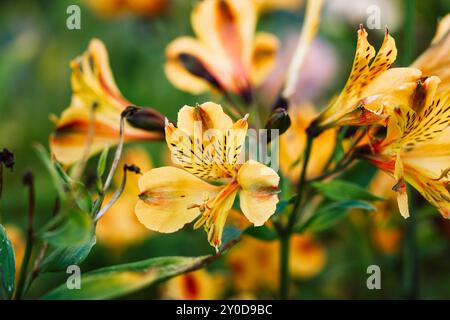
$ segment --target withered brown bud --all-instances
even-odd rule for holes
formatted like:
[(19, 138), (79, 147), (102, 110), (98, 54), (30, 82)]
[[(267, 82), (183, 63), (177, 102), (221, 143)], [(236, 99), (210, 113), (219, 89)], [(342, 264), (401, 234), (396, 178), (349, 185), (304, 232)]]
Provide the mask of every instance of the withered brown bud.
[(0, 162), (4, 164), (6, 168), (13, 170), (14, 165), (15, 163), (15, 159), (14, 154), (10, 151), (8, 149), (4, 148), (0, 153)]

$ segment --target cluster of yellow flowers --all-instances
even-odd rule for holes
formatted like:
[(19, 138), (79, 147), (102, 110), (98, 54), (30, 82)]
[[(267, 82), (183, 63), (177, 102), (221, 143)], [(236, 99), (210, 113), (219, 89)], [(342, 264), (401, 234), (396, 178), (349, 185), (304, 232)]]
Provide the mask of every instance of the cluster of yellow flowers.
[[(446, 218), (450, 218), (449, 174), (450, 170), (450, 14), (442, 19), (430, 47), (410, 66), (391, 68), (397, 57), (395, 41), (386, 28), (384, 41), (377, 53), (367, 38), (368, 34), (362, 26), (358, 29), (355, 58), (348, 80), (340, 94), (319, 114), (310, 105), (290, 108), (291, 127), (280, 137), (281, 172), (296, 184), (303, 162), (298, 160), (309, 137), (316, 138), (307, 174), (309, 178), (320, 175), (333, 151), (336, 134), (335, 128), (346, 126), (365, 127), (365, 136), (355, 148), (355, 155), (368, 161), (395, 179), (391, 186), (396, 193), (400, 212), (404, 218), (409, 216), (406, 182), (413, 186)], [(142, 165), (146, 171), (123, 201), (134, 207), (137, 218), (148, 229), (165, 233), (176, 231), (195, 220), (194, 228), (204, 227), (211, 245), (217, 248), (221, 245), (223, 230), (229, 213), (238, 195), (242, 213), (254, 226), (261, 226), (274, 214), (278, 200), (280, 176), (272, 169), (256, 161), (240, 161), (249, 123), (249, 116), (239, 113), (236, 122), (217, 103), (207, 102), (194, 107), (184, 106), (179, 110), (176, 126), (153, 109), (147, 109), (145, 116), (153, 125), (151, 129), (127, 123), (124, 132), (125, 141), (165, 140), (176, 166), (153, 168), (149, 165)], [(255, 33), (258, 14), (265, 6), (254, 0), (204, 0), (195, 5), (191, 19), (195, 37), (179, 37), (169, 44), (166, 51), (165, 74), (177, 88), (195, 94), (210, 92), (233, 98), (250, 105), (254, 102), (255, 89), (268, 77), (275, 64), (279, 42), (274, 35), (262, 32)], [(106, 50), (101, 41), (94, 39), (83, 55), (71, 62), (73, 95), (70, 107), (56, 120), (56, 129), (50, 138), (51, 150), (57, 160), (67, 165), (79, 161), (91, 129), (90, 156), (118, 142), (120, 113), (131, 103), (122, 96), (113, 79)], [(310, 270), (296, 270), (300, 274), (314, 274), (325, 264), (325, 253), (308, 235), (298, 240), (302, 252), (313, 252), (306, 260), (315, 261)], [(386, 251), (394, 251), (401, 236), (398, 232), (380, 233), (378, 227), (373, 236)], [(230, 265), (237, 270), (235, 277), (241, 277), (246, 267), (240, 265), (239, 248), (230, 255)], [(207, 277), (200, 271), (183, 280), (192, 289), (199, 277)], [(312, 34), (318, 20), (305, 18), (309, 22), (304, 28)], [(257, 252), (272, 252), (274, 244), (251, 250)], [(253, 281), (250, 277), (238, 282), (242, 286)], [(143, 231), (133, 225), (139, 238)], [(168, 295), (180, 295), (172, 290)], [(214, 135), (204, 134), (213, 129)], [(208, 281), (202, 281), (202, 286), (207, 286)], [(201, 138), (197, 141), (196, 131)]]

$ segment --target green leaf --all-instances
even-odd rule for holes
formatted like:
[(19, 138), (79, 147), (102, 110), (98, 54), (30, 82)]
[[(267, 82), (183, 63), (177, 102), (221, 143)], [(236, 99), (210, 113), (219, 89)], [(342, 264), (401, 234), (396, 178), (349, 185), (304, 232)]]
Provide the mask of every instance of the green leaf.
[(244, 234), (245, 234), (263, 241), (273, 241), (277, 239), (277, 235), (275, 231), (271, 228), (265, 225), (257, 227), (251, 226), (246, 229), (245, 228)]
[(78, 246), (73, 246), (62, 248), (57, 248), (53, 251), (43, 260), (41, 268), (42, 272), (52, 272), (65, 271), (68, 266), (73, 265), (78, 265), (82, 263), (86, 258), (89, 254), (91, 250), (96, 243), (96, 239), (95, 235), (91, 235), (88, 241)]
[(81, 210), (71, 209), (65, 217), (60, 226), (53, 230), (46, 230), (41, 236), (41, 238), (47, 241), (51, 244), (57, 247), (62, 247), (77, 246), (83, 244), (89, 240), (94, 231), (94, 224), (90, 216)]
[(54, 186), (56, 189), (60, 198), (63, 202), (66, 198), (66, 194), (65, 192), (67, 188), (67, 184), (64, 180), (61, 175), (61, 171), (49, 157), (49, 154), (45, 148), (40, 144), (36, 144), (35, 147), (38, 156), (49, 172)]
[(15, 264), (14, 251), (10, 240), (7, 235), (5, 228), (0, 224), (0, 280), (0, 299), (10, 299), (14, 291), (15, 271)]
[(294, 231), (297, 233), (302, 233), (306, 231), (316, 232), (325, 230), (333, 226), (338, 222), (345, 217), (349, 210), (350, 209), (359, 209), (369, 211), (373, 211), (377, 209), (368, 202), (359, 200), (348, 200), (344, 201), (330, 204), (321, 208), (312, 216), (302, 224), (300, 226), (296, 227)]
[(75, 202), (80, 210), (84, 212), (91, 212), (93, 208), (93, 199), (92, 195), (88, 190), (85, 185), (80, 182), (75, 182), (75, 181), (71, 183), (71, 194)]
[(384, 199), (374, 195), (368, 191), (364, 188), (356, 184), (349, 182), (341, 180), (335, 180), (328, 182), (315, 182), (311, 185), (320, 193), (327, 198), (331, 200), (337, 201), (344, 200), (362, 200), (371, 201), (382, 200)]
[(104, 148), (99, 158), (99, 160), (97, 166), (97, 175), (100, 179), (102, 177), (105, 171), (107, 158), (108, 156), (108, 152), (109, 150), (107, 146), (106, 148)]
[(159, 257), (132, 263), (119, 265), (103, 268), (81, 275), (81, 289), (77, 290), (70, 290), (65, 283), (44, 296), (43, 299), (48, 300), (71, 299), (110, 299), (119, 297), (142, 289), (160, 281), (194, 270), (209, 260), (212, 256), (203, 256), (201, 257)]

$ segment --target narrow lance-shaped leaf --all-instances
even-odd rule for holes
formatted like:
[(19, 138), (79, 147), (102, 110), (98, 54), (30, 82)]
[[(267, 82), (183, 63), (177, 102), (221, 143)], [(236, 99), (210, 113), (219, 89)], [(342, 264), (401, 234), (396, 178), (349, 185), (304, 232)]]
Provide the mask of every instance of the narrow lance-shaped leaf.
[(61, 248), (57, 248), (52, 251), (49, 255), (45, 257), (42, 263), (41, 270), (43, 272), (52, 272), (65, 271), (68, 266), (73, 265), (79, 265), (86, 259), (94, 245), (96, 244), (96, 239), (95, 235), (91, 235), (88, 241), (84, 243), (77, 246), (72, 246)]
[(52, 230), (47, 230), (41, 234), (41, 238), (47, 241), (54, 246), (59, 247), (65, 247), (81, 245), (88, 241), (92, 234), (94, 229), (94, 225), (91, 217), (83, 211), (75, 209), (71, 209), (65, 217), (60, 225)]
[(344, 218), (350, 209), (359, 209), (369, 211), (373, 211), (377, 209), (369, 203), (365, 201), (357, 200), (348, 200), (327, 205), (321, 208), (313, 215), (308, 219), (293, 230), (297, 233), (302, 233), (306, 231), (315, 232), (321, 231), (332, 227), (338, 222)]
[(312, 187), (314, 188), (325, 197), (331, 200), (337, 201), (346, 200), (363, 200), (370, 201), (383, 200), (383, 199), (371, 193), (364, 188), (356, 184), (349, 182), (341, 180), (335, 180), (327, 182), (318, 182), (312, 183)]
[(200, 257), (159, 257), (132, 263), (119, 265), (103, 268), (81, 275), (81, 289), (77, 290), (70, 290), (65, 283), (44, 296), (43, 299), (49, 300), (68, 299), (110, 299), (119, 297), (134, 292), (171, 277), (191, 271), (200, 267), (215, 256), (202, 256)]
[(15, 266), (14, 251), (10, 240), (7, 235), (5, 228), (0, 224), (0, 299), (10, 299), (14, 291), (15, 271)]

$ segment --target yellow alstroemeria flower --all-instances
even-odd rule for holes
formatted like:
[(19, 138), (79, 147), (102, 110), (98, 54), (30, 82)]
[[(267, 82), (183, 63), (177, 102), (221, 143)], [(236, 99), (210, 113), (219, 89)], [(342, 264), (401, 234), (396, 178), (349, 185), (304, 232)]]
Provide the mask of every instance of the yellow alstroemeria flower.
[(400, 212), (406, 219), (409, 215), (407, 195), (405, 180), (417, 190), (434, 206), (439, 210), (444, 217), (450, 218), (450, 193), (448, 189), (449, 183), (450, 161), (450, 90), (438, 90), (439, 78), (433, 76), (426, 79), (418, 85), (415, 98), (409, 108), (396, 108), (394, 112), (389, 119), (386, 136), (383, 140), (374, 140), (362, 155), (376, 166), (394, 176), (396, 183), (392, 190), (397, 191), (397, 196)]
[[(71, 83), (73, 92), (70, 106), (63, 112), (60, 118), (56, 120), (56, 128), (50, 137), (49, 144), (52, 152), (57, 160), (64, 164), (71, 164), (80, 160), (86, 152), (86, 145), (89, 145), (88, 157), (107, 147), (118, 143), (119, 139), (120, 121), (121, 113), (124, 109), (132, 104), (123, 97), (116, 85), (109, 64), (108, 54), (104, 45), (99, 39), (92, 39), (86, 52), (79, 57), (71, 61), (70, 65), (72, 70)], [(148, 107), (147, 112), (154, 117), (155, 131), (148, 131), (132, 127), (129, 123), (125, 123), (125, 130), (124, 141), (158, 140), (164, 137), (163, 127), (164, 117)]]
[[(291, 121), (291, 125), (287, 131), (280, 137), (280, 168), (282, 173), (295, 183), (299, 178), (302, 165), (302, 161), (300, 161), (299, 157), (305, 147), (307, 138), (306, 131), (311, 122), (317, 116), (317, 112), (313, 105), (306, 103), (299, 106), (296, 106), (289, 109), (289, 114)], [(327, 130), (318, 136), (312, 148), (307, 173), (307, 177), (312, 178), (322, 173), (325, 166), (334, 149), (336, 134), (335, 130)]]
[(176, 39), (167, 46), (166, 55), (167, 61), (165, 67), (166, 74), (170, 81), (179, 89), (193, 93), (198, 94), (211, 90), (223, 93), (228, 92), (239, 95), (248, 103), (252, 98), (252, 88), (262, 83), (274, 65), (278, 42), (276, 37), (268, 33), (255, 33), (257, 18), (257, 10), (253, 0), (204, 0), (196, 4), (191, 16), (191, 22), (196, 38), (185, 36)]
[(415, 68), (397, 68), (389, 69), (396, 59), (397, 53), (395, 42), (386, 29), (384, 40), (377, 54), (373, 46), (368, 43), (366, 30), (361, 25), (358, 32), (357, 47), (351, 73), (344, 88), (338, 97), (332, 100), (328, 106), (313, 123), (313, 127), (318, 128), (319, 132), (329, 127), (351, 125), (367, 125), (382, 122), (394, 107), (408, 105), (418, 81), (422, 75), (421, 71)]
[(208, 272), (204, 268), (196, 271), (181, 275), (171, 279), (164, 284), (162, 290), (161, 295), (163, 299), (182, 300), (214, 300), (222, 298), (224, 291), (224, 278), (220, 275)]
[[(178, 129), (171, 123), (166, 123), (166, 141), (172, 153), (172, 159), (184, 168), (164, 167), (153, 169), (143, 175), (139, 181), (139, 199), (135, 211), (139, 221), (149, 229), (165, 233), (175, 232), (198, 217), (199, 217), (193, 228), (197, 228), (203, 225), (208, 234), (209, 243), (217, 248), (221, 244), (222, 232), (229, 212), (238, 193), (240, 198), (240, 207), (247, 219), (257, 226), (263, 225), (276, 210), (279, 177), (274, 170), (260, 163), (251, 160), (241, 164), (241, 154), (248, 126), (246, 117), (233, 124), (231, 118), (224, 113), (221, 106), (212, 102), (208, 102), (196, 107), (184, 106), (178, 113)], [(208, 183), (205, 179), (224, 183), (220, 185)]]
[[(143, 240), (149, 236), (150, 232), (137, 219), (134, 213), (134, 208), (137, 202), (136, 195), (138, 195), (138, 183), (139, 175), (133, 174), (128, 174), (125, 188), (122, 194), (119, 198), (102, 218), (97, 222), (96, 232), (98, 243), (106, 246), (119, 252), (129, 245)], [(132, 147), (125, 150), (119, 163), (118, 167), (121, 168), (126, 164), (133, 164), (139, 167), (142, 172), (150, 170), (153, 166), (151, 161), (145, 149), (138, 147)], [(117, 170), (113, 180), (115, 185), (119, 186), (123, 178), (123, 170)], [(114, 193), (107, 193), (104, 203), (108, 203)]]

